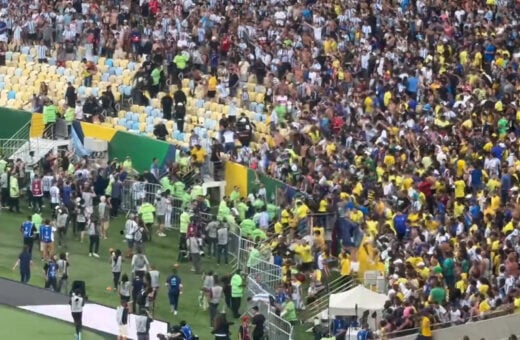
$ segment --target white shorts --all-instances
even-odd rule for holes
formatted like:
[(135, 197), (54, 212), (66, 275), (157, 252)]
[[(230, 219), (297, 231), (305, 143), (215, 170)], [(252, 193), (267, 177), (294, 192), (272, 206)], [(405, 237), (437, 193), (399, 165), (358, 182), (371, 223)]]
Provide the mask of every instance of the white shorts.
[(119, 325), (119, 336), (124, 337), (128, 337), (128, 325)]

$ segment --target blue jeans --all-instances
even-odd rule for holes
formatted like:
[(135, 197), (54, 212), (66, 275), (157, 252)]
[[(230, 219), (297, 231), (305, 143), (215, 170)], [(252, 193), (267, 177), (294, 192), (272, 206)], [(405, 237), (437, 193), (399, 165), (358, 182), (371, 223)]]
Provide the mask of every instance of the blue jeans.
[(28, 283), (30, 279), (30, 271), (21, 271), (20, 274), (20, 282), (23, 283)]
[(228, 264), (228, 257), (227, 244), (225, 245), (217, 245), (217, 251), (216, 255), (217, 259), (217, 264), (221, 264), (220, 263), (221, 256), (223, 256), (224, 262), (226, 264)]
[(176, 311), (178, 310), (179, 295), (179, 292), (169, 292), (168, 295), (170, 304), (175, 312)]

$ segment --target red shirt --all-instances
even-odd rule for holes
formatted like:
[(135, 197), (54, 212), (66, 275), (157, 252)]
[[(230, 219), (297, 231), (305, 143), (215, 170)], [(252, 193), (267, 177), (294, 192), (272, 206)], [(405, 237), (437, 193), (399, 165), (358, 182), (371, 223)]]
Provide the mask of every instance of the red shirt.
[(35, 197), (42, 197), (43, 195), (42, 187), (42, 183), (40, 179), (36, 179), (32, 182), (31, 187), (32, 195)]

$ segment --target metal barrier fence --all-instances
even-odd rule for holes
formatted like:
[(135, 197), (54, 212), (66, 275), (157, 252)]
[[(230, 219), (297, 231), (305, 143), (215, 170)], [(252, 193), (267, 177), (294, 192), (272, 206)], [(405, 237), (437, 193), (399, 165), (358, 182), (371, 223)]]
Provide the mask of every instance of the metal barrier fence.
[(251, 312), (251, 307), (256, 306), (259, 308), (259, 312), (266, 317), (266, 332), (269, 340), (293, 340), (293, 326), (287, 321), (276, 314), (275, 308), (270, 305), (269, 298), (271, 295), (252, 277), (248, 275), (247, 282), (247, 295), (252, 298), (248, 311)]

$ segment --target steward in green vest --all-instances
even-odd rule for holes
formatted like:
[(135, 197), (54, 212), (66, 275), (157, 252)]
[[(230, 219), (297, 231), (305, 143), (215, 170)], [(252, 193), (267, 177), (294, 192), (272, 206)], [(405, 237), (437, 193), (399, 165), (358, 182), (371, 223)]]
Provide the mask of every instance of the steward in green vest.
[(72, 125), (73, 120), (74, 122), (75, 113), (75, 109), (71, 107), (67, 107), (65, 111), (64, 118), (68, 126)]
[(48, 104), (43, 107), (43, 121), (45, 125), (55, 123), (57, 118), (57, 108), (52, 102), (48, 102)]
[(149, 240), (151, 240), (152, 229), (155, 218), (155, 208), (151, 203), (145, 202), (140, 207), (138, 212), (142, 220), (146, 226), (148, 230)]

